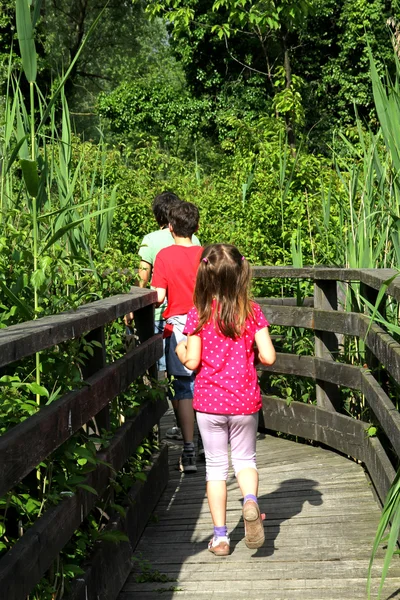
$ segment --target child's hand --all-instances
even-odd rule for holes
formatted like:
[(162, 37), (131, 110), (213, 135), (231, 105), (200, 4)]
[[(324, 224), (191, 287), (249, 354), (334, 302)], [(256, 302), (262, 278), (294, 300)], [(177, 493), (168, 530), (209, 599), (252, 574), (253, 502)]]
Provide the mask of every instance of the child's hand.
[(187, 344), (186, 341), (182, 340), (175, 348), (175, 352), (181, 362), (183, 363), (186, 359)]
[(124, 322), (126, 326), (130, 326), (132, 323), (134, 319), (134, 314), (132, 311), (124, 316)]

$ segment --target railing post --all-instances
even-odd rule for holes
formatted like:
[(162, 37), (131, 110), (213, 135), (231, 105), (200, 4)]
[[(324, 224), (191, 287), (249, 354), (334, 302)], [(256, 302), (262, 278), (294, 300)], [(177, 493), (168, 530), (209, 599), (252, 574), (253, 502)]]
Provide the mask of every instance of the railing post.
[[(86, 342), (89, 344), (94, 341), (98, 343), (92, 346), (93, 351), (93, 355), (88, 354), (85, 361), (85, 364), (82, 370), (84, 379), (89, 377), (106, 366), (106, 361), (105, 338), (104, 327), (100, 327), (89, 332), (85, 337)], [(95, 420), (100, 433), (101, 429), (110, 430), (110, 417), (109, 404), (95, 415)]]
[[(335, 280), (314, 281), (314, 309), (318, 310), (338, 310), (337, 281)], [(339, 347), (339, 343), (338, 336), (334, 333), (315, 330), (315, 356), (322, 359), (334, 360), (334, 356), (338, 355)], [(318, 405), (329, 410), (337, 410), (340, 405), (340, 390), (338, 385), (316, 379), (316, 396)]]
[[(135, 327), (137, 332), (138, 338), (140, 343), (142, 343), (150, 338), (155, 335), (155, 326), (154, 309), (154, 305), (149, 305), (136, 311), (135, 312)], [(154, 364), (148, 371), (151, 378), (157, 380), (157, 364)]]

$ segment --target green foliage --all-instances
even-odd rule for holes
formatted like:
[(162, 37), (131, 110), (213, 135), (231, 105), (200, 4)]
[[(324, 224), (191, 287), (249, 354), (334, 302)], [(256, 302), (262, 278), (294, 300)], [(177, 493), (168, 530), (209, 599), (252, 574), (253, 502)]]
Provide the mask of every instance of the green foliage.
[(210, 115), (210, 102), (205, 99), (194, 99), (190, 93), (181, 86), (164, 84), (165, 82), (145, 78), (124, 83), (107, 95), (100, 95), (98, 99), (98, 111), (100, 116), (110, 120), (112, 131), (118, 134), (120, 138), (136, 143), (146, 134), (158, 138), (165, 147), (171, 149), (176, 155), (181, 147), (186, 148), (190, 139), (191, 146), (198, 136), (208, 130)]

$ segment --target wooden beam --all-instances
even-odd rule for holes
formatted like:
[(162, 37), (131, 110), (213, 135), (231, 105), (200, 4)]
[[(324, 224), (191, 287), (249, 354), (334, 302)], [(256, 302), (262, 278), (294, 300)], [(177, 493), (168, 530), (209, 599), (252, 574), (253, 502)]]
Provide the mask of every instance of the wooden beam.
[(45, 349), (61, 343), (67, 340), (76, 338), (91, 330), (98, 328), (121, 317), (132, 310), (136, 311), (157, 301), (156, 291), (142, 289), (137, 287), (130, 294), (118, 295), (82, 306), (75, 310), (16, 325), (0, 330), (0, 367), (16, 361)]
[(400, 413), (394, 405), (392, 401), (383, 390), (379, 384), (370, 372), (366, 370), (361, 370), (361, 391), (364, 395), (369, 406), (392, 445), (400, 460)]
[(396, 276), (392, 283), (389, 286), (386, 291), (386, 295), (392, 296), (398, 301), (400, 301), (400, 275), (398, 271), (394, 269), (360, 269), (360, 282), (378, 291), (380, 290), (385, 281), (395, 276)]
[(261, 372), (269, 373), (269, 372), (301, 376), (324, 381), (359, 390), (361, 389), (361, 368), (354, 365), (349, 365), (311, 356), (306, 356), (283, 353), (277, 353), (277, 359), (273, 366), (266, 366), (260, 365), (256, 368)]
[(395, 476), (395, 472), (381, 444), (377, 438), (369, 438), (366, 433), (370, 424), (317, 406), (293, 401), (288, 405), (286, 401), (272, 396), (263, 396), (263, 406), (262, 410), (264, 425), (267, 429), (286, 433), (316, 441), (361, 461), (365, 463), (382, 503)]
[[(314, 281), (314, 308), (329, 311), (337, 313), (338, 304), (337, 299), (337, 281), (325, 281)], [(339, 352), (339, 345), (336, 333), (328, 332), (323, 329), (315, 329), (315, 354), (317, 358), (334, 361)], [(340, 390), (337, 384), (316, 378), (316, 387), (317, 405), (333, 410), (339, 410), (341, 402)]]
[(360, 269), (349, 269), (330, 267), (308, 267), (298, 268), (290, 266), (252, 266), (252, 276), (255, 278), (291, 278), (317, 280), (355, 281), (360, 281)]
[(48, 406), (42, 407), (40, 411), (4, 434), (0, 439), (0, 496), (4, 495), (12, 486), (16, 484), (52, 452), (57, 448), (121, 392), (128, 388), (130, 383), (145, 372), (162, 354), (162, 340), (160, 334), (137, 347), (125, 356), (98, 372), (87, 380), (87, 387), (71, 392)]
[(144, 469), (146, 480), (137, 482), (128, 493), (124, 505), (126, 509), (125, 518), (117, 513), (112, 516), (111, 522), (105, 531), (116, 531), (123, 532), (129, 537), (129, 541), (120, 542), (117, 546), (112, 542), (101, 542), (96, 544), (95, 552), (89, 560), (89, 565), (84, 574), (79, 576), (70, 582), (71, 589), (64, 600), (115, 600), (123, 586), (133, 566), (132, 555), (150, 517), (168, 482), (168, 448), (165, 444), (159, 454), (153, 455), (151, 466)]
[[(8, 600), (24, 600), (48, 569), (57, 555), (69, 540), (82, 522), (96, 504), (97, 496), (82, 488), (56, 506), (49, 509), (34, 524), (0, 560), (0, 588), (2, 596)], [(161, 401), (148, 400), (140, 407), (136, 416), (128, 421), (116, 432), (108, 448), (98, 453), (97, 457), (101, 461), (82, 483), (94, 488), (100, 496), (104, 493), (114, 472), (119, 471), (143, 439), (168, 408), (166, 400)]]

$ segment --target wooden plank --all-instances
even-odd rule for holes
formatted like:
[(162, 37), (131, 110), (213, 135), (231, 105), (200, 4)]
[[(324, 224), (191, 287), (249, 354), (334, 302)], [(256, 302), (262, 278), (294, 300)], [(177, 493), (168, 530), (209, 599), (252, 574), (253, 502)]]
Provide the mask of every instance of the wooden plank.
[(385, 281), (396, 275), (396, 277), (387, 289), (386, 294), (392, 296), (398, 301), (400, 301), (400, 277), (398, 271), (394, 269), (360, 269), (359, 273), (360, 275), (360, 281), (368, 286), (373, 288), (376, 290), (380, 290)]
[(364, 338), (368, 347), (391, 374), (394, 378), (400, 385), (400, 344), (395, 341), (391, 335), (387, 333), (376, 323), (370, 323), (370, 318), (366, 315), (359, 315), (359, 319), (358, 323), (359, 327), (358, 336)]
[[(98, 497), (84, 489), (80, 489), (56, 506), (48, 509), (0, 561), (0, 588), (6, 600), (24, 600), (52, 563), (55, 557), (68, 541), (95, 504)], [(139, 407), (137, 416), (127, 421), (116, 433), (107, 449), (98, 453), (98, 458), (102, 461), (87, 477), (83, 483), (95, 488), (101, 497), (108, 485), (110, 477), (114, 471), (119, 471), (143, 439), (151, 430), (153, 426), (161, 417), (167, 407), (166, 401), (148, 401)], [(112, 471), (108, 465), (112, 466)]]
[(396, 475), (395, 471), (385, 452), (381, 443), (378, 438), (368, 438), (366, 443), (364, 460), (370, 476), (380, 500), (383, 505), (390, 487)]
[(386, 435), (389, 439), (398, 457), (400, 458), (400, 414), (394, 405), (392, 401), (382, 389), (379, 384), (370, 372), (366, 370), (361, 370), (361, 391), (365, 396), (368, 404), (380, 424)]
[(366, 435), (365, 431), (370, 425), (347, 416), (332, 412), (317, 406), (298, 402), (293, 402), (288, 406), (284, 400), (269, 396), (263, 396), (263, 410), (264, 420), (266, 428), (318, 441), (349, 455), (363, 460)]
[(361, 368), (354, 365), (349, 365), (315, 357), (282, 353), (277, 353), (277, 358), (275, 364), (271, 366), (258, 365), (257, 369), (261, 372), (270, 373), (270, 372), (284, 374), (297, 375), (339, 384), (339, 385), (359, 390), (361, 389)]
[[(88, 354), (85, 358), (85, 361), (82, 370), (83, 379), (86, 380), (97, 372), (106, 367), (106, 353), (105, 334), (104, 327), (100, 327), (89, 332), (85, 337), (86, 343), (90, 344), (95, 341), (94, 347), (92, 344), (92, 354)], [(99, 432), (103, 429), (108, 431), (110, 428), (110, 415), (109, 404), (107, 404), (95, 415), (95, 419)]]
[(118, 295), (82, 306), (75, 310), (16, 325), (0, 330), (0, 367), (16, 361), (30, 355), (68, 340), (76, 338), (92, 330), (102, 326), (119, 318), (131, 311), (137, 311), (156, 302), (157, 298), (156, 292), (136, 287), (130, 294)]
[(159, 335), (138, 346), (125, 356), (98, 372), (87, 380), (88, 386), (72, 392), (48, 406), (44, 406), (41, 410), (0, 437), (0, 497), (18, 482), (100, 410), (121, 392), (125, 390), (133, 380), (144, 373), (162, 354), (162, 337)]
[(300, 268), (289, 266), (252, 266), (252, 276), (259, 278), (292, 278), (318, 280), (356, 281), (360, 280), (360, 269), (349, 269), (330, 267), (306, 267)]
[[(337, 311), (338, 306), (337, 297), (337, 281), (314, 281), (314, 308), (329, 311)], [(316, 378), (316, 389), (317, 405), (330, 410), (338, 410), (341, 404), (340, 391), (339, 386), (335, 383)], [(315, 357), (333, 361), (338, 354), (339, 349), (338, 338), (336, 333), (315, 329)]]
[[(297, 298), (293, 298), (289, 297), (285, 298), (260, 297), (256, 299), (257, 303), (268, 304), (266, 305), (283, 306), (298, 306)], [(300, 306), (309, 307), (314, 307), (314, 297), (307, 297), (302, 299)]]
[(120, 542), (117, 547), (113, 542), (104, 542), (98, 543), (95, 551), (89, 562), (84, 574), (71, 581), (71, 589), (65, 600), (114, 600), (117, 596), (125, 582), (134, 564), (132, 555), (149, 518), (157, 503), (168, 481), (168, 449), (165, 445), (159, 454), (152, 455), (152, 465), (144, 470), (147, 479), (143, 482), (138, 482), (131, 488), (124, 503), (126, 510), (125, 518), (118, 514), (113, 514), (111, 524), (106, 531), (117, 531), (125, 533), (129, 537), (129, 541)]
[(285, 401), (269, 396), (263, 396), (263, 414), (266, 427), (270, 429), (299, 436), (317, 441), (364, 462), (380, 498), (383, 502), (394, 478), (395, 472), (378, 439), (366, 437), (366, 432), (370, 424), (346, 416), (330, 412), (312, 405), (293, 402), (288, 407)]
[[(156, 510), (156, 519), (145, 531), (135, 553), (151, 567), (146, 573), (147, 581), (135, 579), (141, 573), (140, 562), (136, 564), (118, 599), (148, 598), (152, 600), (161, 594), (167, 598), (225, 597), (234, 600), (246, 597), (275, 600), (301, 599), (336, 600), (365, 599), (365, 584), (371, 548), (380, 512), (360, 465), (322, 448), (293, 443), (285, 439), (261, 435), (257, 445), (257, 462), (260, 475), (259, 504), (268, 517), (264, 523), (267, 540), (261, 549), (253, 551), (247, 550), (243, 541), (244, 531), (241, 516), (241, 493), (231, 471), (228, 478), (227, 522), (231, 537), (232, 555), (218, 560), (206, 550), (206, 545), (213, 529), (204, 492), (204, 465), (200, 464), (198, 473), (190, 477), (174, 473)], [(390, 595), (399, 588), (400, 568), (390, 569), (384, 591)], [(384, 554), (381, 547), (373, 567), (374, 587), (376, 591)], [(160, 574), (168, 579), (160, 582)]]

